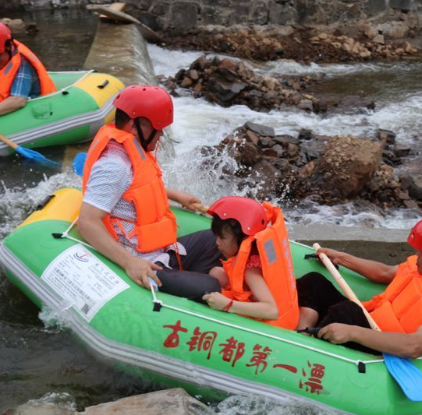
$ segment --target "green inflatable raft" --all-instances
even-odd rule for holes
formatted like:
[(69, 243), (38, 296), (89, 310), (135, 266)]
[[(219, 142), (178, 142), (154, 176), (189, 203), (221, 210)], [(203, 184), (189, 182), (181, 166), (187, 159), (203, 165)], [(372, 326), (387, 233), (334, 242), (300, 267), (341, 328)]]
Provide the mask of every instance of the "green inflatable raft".
[[(399, 415), (422, 414), (422, 404), (408, 400), (385, 366), (382, 357), (355, 351), (237, 315), (212, 310), (208, 306), (158, 292), (149, 291), (134, 284), (120, 268), (86, 245), (71, 224), (76, 220), (81, 205), (82, 195), (79, 189), (60, 189), (4, 240), (0, 248), (0, 262), (8, 278), (34, 302), (40, 307), (45, 306), (59, 315), (65, 325), (96, 354), (113, 363), (117, 368), (173, 386), (177, 385), (186, 388), (189, 392), (203, 395), (240, 394), (255, 395), (285, 402), (286, 398), (307, 400), (317, 405), (338, 409), (347, 413), (366, 415)], [(316, 260), (305, 260), (303, 255), (314, 252), (308, 247), (291, 241), (291, 248), (296, 276), (312, 271), (327, 272)], [(209, 218), (175, 208), (181, 235), (209, 227)], [(367, 299), (382, 288), (351, 272), (341, 269), (352, 287), (361, 299)], [(417, 366), (422, 369), (422, 361), (414, 360)], [(55, 238), (52, 234), (64, 234), (63, 238)]]
[[(25, 107), (11, 113), (0, 116), (0, 133), (20, 146), (32, 148), (72, 144), (91, 140), (101, 126), (113, 120), (114, 116), (114, 108), (112, 104), (114, 98), (124, 86), (120, 80), (108, 74), (96, 73), (92, 71), (80, 71), (76, 72), (49, 72), (52, 79), (58, 90), (51, 94), (28, 100)], [(15, 151), (0, 141), (0, 156), (5, 156)]]

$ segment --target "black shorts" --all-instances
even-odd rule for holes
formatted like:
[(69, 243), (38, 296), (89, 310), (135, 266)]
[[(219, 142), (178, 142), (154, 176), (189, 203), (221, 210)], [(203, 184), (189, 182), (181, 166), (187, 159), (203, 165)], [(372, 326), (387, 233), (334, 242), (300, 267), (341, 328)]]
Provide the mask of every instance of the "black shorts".
[[(323, 327), (333, 323), (341, 323), (350, 325), (354, 325), (370, 329), (370, 325), (364, 313), (359, 305), (349, 300), (340, 293), (331, 282), (322, 275), (316, 272), (311, 272), (297, 280), (297, 284), (299, 307), (307, 307), (317, 311), (319, 318), (316, 327)], [(381, 354), (378, 352), (356, 343), (351, 342), (343, 345), (351, 348), (373, 354)]]
[(171, 269), (163, 267), (163, 270), (157, 272), (157, 276), (163, 284), (159, 291), (186, 298), (196, 301), (203, 302), (202, 297), (205, 293), (220, 292), (221, 290), (218, 280), (212, 277), (208, 274), (212, 267), (221, 266), (220, 258), (222, 258), (221, 253), (218, 251), (215, 237), (211, 230), (204, 230), (197, 232), (182, 237), (177, 240), (186, 248), (187, 255), (180, 256), (183, 270), (179, 270), (179, 265), (175, 251), (169, 251), (170, 259), (169, 264)]

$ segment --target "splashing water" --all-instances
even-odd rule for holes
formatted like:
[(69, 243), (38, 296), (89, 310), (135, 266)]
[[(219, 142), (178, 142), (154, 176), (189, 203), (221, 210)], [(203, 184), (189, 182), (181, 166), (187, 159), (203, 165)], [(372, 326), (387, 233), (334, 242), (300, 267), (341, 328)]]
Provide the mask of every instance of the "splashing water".
[(26, 188), (14, 187), (10, 188), (2, 181), (0, 181), (0, 241), (25, 219), (45, 198), (56, 190), (63, 187), (70, 187), (81, 186), (81, 178), (69, 170), (66, 170), (65, 172), (46, 177), (33, 187), (24, 187)]
[[(422, 117), (418, 116), (422, 108), (422, 93), (414, 86), (422, 83), (422, 77), (415, 77), (413, 73), (421, 71), (421, 62), (384, 64), (322, 65), (313, 64), (308, 66), (289, 61), (278, 61), (266, 64), (255, 70), (264, 76), (273, 73), (318, 75), (323, 73), (330, 78), (358, 75), (369, 84), (373, 76), (388, 75), (399, 73), (407, 79), (407, 83), (389, 79), (386, 87), (391, 89), (391, 95), (376, 96), (377, 110), (348, 110), (343, 113), (324, 114), (306, 113), (295, 108), (261, 113), (239, 105), (225, 109), (202, 99), (193, 99), (181, 89), (181, 97), (174, 98), (175, 110), (175, 121), (171, 129), (175, 140), (176, 159), (161, 161), (168, 186), (191, 192), (200, 198), (204, 204), (210, 204), (217, 198), (228, 195), (257, 195), (259, 189), (246, 187), (239, 190), (234, 180), (223, 173), (228, 170), (235, 171), (237, 163), (224, 152), (216, 162), (216, 152), (202, 150), (203, 146), (214, 146), (234, 130), (248, 121), (273, 127), (276, 133), (296, 136), (301, 129), (310, 129), (316, 134), (333, 136), (338, 135), (349, 135), (373, 138), (380, 128), (395, 131), (397, 144), (422, 146), (418, 137), (419, 132), (422, 128)], [(313, 224), (329, 224), (346, 226), (379, 227), (405, 229), (411, 227), (421, 214), (418, 210), (406, 209), (383, 209), (359, 202), (351, 202), (335, 206), (321, 206), (306, 199), (285, 210), (287, 219), (290, 223)], [(179, 69), (188, 67), (202, 53), (192, 52), (168, 51), (155, 46), (149, 46), (149, 52), (157, 74), (174, 75)], [(269, 199), (283, 207), (289, 202), (288, 190), (284, 196), (276, 199), (269, 195)], [(401, 92), (398, 96), (394, 87), (399, 83)]]

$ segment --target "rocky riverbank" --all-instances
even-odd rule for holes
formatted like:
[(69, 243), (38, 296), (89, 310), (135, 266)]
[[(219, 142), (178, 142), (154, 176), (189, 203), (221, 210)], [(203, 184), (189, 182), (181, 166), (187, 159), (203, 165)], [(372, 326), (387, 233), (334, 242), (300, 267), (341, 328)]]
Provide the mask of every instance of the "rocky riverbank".
[[(247, 122), (222, 140), (219, 145), (212, 147), (203, 147), (204, 168), (223, 171), (224, 175), (221, 179), (236, 182), (239, 190), (247, 188), (258, 190), (253, 196), (263, 199), (267, 197), (281, 198), (286, 206), (293, 205), (303, 199), (311, 200), (322, 205), (333, 205), (354, 200), (372, 210), (403, 207), (414, 209), (422, 209), (422, 149), (417, 137), (414, 138), (415, 146), (396, 144), (394, 131), (380, 130), (373, 136), (355, 137), (346, 135), (333, 137), (315, 134), (310, 130), (301, 130), (297, 136), (287, 135), (276, 135), (274, 129), (254, 123)], [(161, 82), (176, 96), (187, 91), (197, 98), (204, 98), (221, 106), (244, 105), (256, 111), (266, 112), (291, 107), (307, 112), (330, 113), (334, 112), (372, 110), (376, 107), (370, 98), (358, 96), (346, 96), (339, 101), (318, 96), (312, 93), (312, 88), (319, 80), (306, 76), (299, 77), (283, 76), (260, 76), (243, 61), (227, 58), (201, 56), (191, 64), (189, 68), (180, 70), (174, 77), (166, 78), (161, 77)], [(237, 163), (223, 166), (223, 154), (229, 155)]]
[(406, 22), (402, 22), (395, 26), (395, 31), (386, 30), (389, 26), (365, 23), (351, 27), (331, 26), (332, 27), (321, 26), (309, 28), (285, 26), (281, 29), (256, 27), (252, 28), (236, 27), (228, 29), (214, 28), (210, 31), (193, 31), (182, 36), (167, 36), (165, 42), (169, 47), (178, 49), (210, 51), (232, 55), (240, 58), (261, 61), (265, 61), (281, 59), (292, 59), (301, 63), (333, 63), (357, 61), (358, 62), (379, 59), (395, 60), (417, 53), (418, 48), (411, 44), (420, 45), (415, 38), (420, 29), (419, 16)]
[(302, 130), (296, 137), (288, 135), (276, 135), (273, 128), (248, 122), (224, 139), (218, 146), (202, 148), (206, 168), (221, 169), (222, 154), (228, 154), (237, 163), (223, 166), (224, 180), (236, 181), (239, 190), (247, 188), (257, 190), (257, 198), (275, 197), (282, 198), (286, 207), (294, 206), (298, 200), (305, 199), (326, 205), (333, 205), (350, 201), (359, 201), (362, 206), (369, 210), (380, 210), (390, 207), (422, 208), (422, 158), (420, 153), (404, 147), (395, 145), (393, 133), (381, 129), (376, 137), (359, 138), (350, 136), (338, 137), (315, 135), (309, 130)]

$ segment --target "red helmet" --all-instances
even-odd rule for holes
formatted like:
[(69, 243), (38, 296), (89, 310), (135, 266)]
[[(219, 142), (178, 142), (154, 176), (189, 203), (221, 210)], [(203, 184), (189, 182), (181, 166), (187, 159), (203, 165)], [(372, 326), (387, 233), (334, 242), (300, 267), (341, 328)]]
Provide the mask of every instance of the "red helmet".
[(12, 35), (11, 31), (8, 26), (0, 22), (0, 53), (4, 53), (5, 51), (5, 49), (6, 41), (12, 39)]
[(133, 85), (122, 90), (114, 100), (113, 105), (124, 112), (133, 119), (140, 117), (147, 118), (151, 123), (154, 129), (160, 130), (173, 123), (173, 103), (169, 94), (164, 90), (155, 86)]
[(419, 251), (422, 251), (422, 220), (421, 220), (413, 227), (409, 235), (407, 240), (408, 244), (414, 248)]
[(247, 235), (253, 235), (265, 229), (268, 223), (265, 210), (259, 202), (249, 198), (234, 196), (230, 196), (228, 197), (224, 197), (218, 200), (211, 205), (208, 210), (207, 213), (211, 215), (217, 215), (221, 220), (230, 219), (235, 219), (240, 223), (243, 233)]

